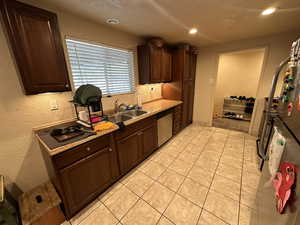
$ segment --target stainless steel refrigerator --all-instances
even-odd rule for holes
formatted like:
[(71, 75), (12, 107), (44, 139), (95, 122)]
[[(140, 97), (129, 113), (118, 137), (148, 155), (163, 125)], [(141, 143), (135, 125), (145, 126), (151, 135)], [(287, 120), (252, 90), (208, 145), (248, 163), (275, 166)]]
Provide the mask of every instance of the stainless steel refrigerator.
[[(280, 64), (274, 77), (269, 99), (273, 99), (279, 75), (282, 71), (286, 73), (283, 89), (281, 94), (279, 106), (275, 113), (270, 104), (266, 111), (267, 114), (264, 122), (265, 126), (258, 142), (258, 154), (261, 158), (263, 163), (261, 177), (257, 191), (255, 204), (256, 210), (251, 216), (251, 220), (250, 225), (300, 225), (300, 98), (300, 39), (293, 43), (291, 51), (291, 55)], [(297, 174), (291, 197), (288, 202), (283, 214), (278, 213), (276, 209), (276, 199), (274, 189), (270, 180), (271, 176), (268, 165), (268, 158), (269, 154), (268, 147), (263, 143), (270, 142), (266, 139), (270, 139), (274, 133), (274, 127), (276, 127), (279, 132), (286, 140), (284, 151), (280, 162), (290, 162), (298, 166)], [(272, 124), (271, 130), (270, 128), (270, 124)]]

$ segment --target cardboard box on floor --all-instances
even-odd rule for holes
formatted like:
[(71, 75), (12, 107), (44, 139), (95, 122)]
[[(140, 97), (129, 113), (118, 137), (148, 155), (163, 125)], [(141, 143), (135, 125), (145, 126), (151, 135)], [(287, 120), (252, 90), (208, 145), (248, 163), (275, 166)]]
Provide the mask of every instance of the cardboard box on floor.
[(19, 199), (19, 205), (21, 214), (22, 224), (25, 225), (59, 225), (65, 221), (65, 218), (59, 206), (61, 201), (51, 182), (47, 182), (33, 189), (32, 190), (21, 195)]

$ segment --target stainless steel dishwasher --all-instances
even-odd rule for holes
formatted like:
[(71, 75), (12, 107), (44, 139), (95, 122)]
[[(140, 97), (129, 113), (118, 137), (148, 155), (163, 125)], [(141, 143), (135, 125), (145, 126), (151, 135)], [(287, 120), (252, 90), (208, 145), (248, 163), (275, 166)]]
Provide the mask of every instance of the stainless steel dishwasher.
[(158, 114), (157, 124), (158, 130), (158, 146), (160, 146), (167, 142), (168, 140), (172, 138), (173, 128), (173, 110), (168, 110), (164, 112)]

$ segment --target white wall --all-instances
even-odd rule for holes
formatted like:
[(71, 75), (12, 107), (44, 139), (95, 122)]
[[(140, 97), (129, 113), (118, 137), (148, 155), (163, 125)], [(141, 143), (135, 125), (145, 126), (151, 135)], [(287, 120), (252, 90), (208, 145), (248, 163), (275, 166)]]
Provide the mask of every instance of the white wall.
[(237, 96), (256, 97), (256, 94), (259, 80), (261, 73), (264, 57), (265, 49), (254, 49), (250, 50), (229, 53), (221, 54), (219, 58), (219, 64), (217, 76), (217, 81), (214, 102), (214, 114), (222, 115), (223, 109), (224, 97), (233, 96)]
[[(28, 190), (48, 179), (47, 173), (44, 164), (37, 141), (32, 132), (32, 128), (43, 124), (65, 119), (69, 119), (74, 117), (73, 108), (69, 101), (72, 97), (72, 92), (46, 94), (42, 94), (29, 96), (24, 96), (18, 77), (18, 73), (2, 26), (0, 26), (0, 100), (0, 119), (1, 123), (0, 136), (0, 173), (6, 176), (8, 182), (14, 182), (24, 191)], [(67, 13), (62, 12), (57, 9), (48, 7), (42, 4), (38, 1), (30, 1), (35, 5), (52, 11), (57, 13), (62, 37), (71, 36), (80, 39), (128, 49), (136, 50), (136, 46), (141, 42), (140, 38), (133, 35), (115, 30), (104, 25), (100, 25)], [(161, 97), (160, 85), (153, 85), (154, 90), (150, 93), (151, 85), (139, 86), (137, 88), (141, 93), (145, 100), (150, 100)], [(127, 95), (126, 94), (103, 99), (104, 110), (113, 108), (113, 101), (118, 97), (120, 102), (131, 103), (135, 102), (135, 94)], [(54, 111), (49, 111), (49, 100), (56, 99), (60, 110)], [(135, 76), (139, 75), (135, 66)]]
[(196, 77), (195, 99), (194, 102), (194, 121), (200, 122), (202, 124), (211, 126), (212, 122), (214, 95), (216, 87), (216, 81), (218, 69), (219, 58), (219, 54), (223, 53), (256, 48), (267, 48), (264, 62), (262, 75), (259, 84), (257, 95), (259, 104), (255, 105), (254, 122), (255, 122), (251, 128), (252, 134), (256, 134), (259, 125), (262, 108), (262, 98), (268, 95), (273, 75), (279, 63), (289, 55), (292, 42), (298, 38), (300, 34), (290, 33), (286, 33), (282, 34), (279, 34), (268, 37), (259, 38), (233, 42), (200, 49), (198, 59)]

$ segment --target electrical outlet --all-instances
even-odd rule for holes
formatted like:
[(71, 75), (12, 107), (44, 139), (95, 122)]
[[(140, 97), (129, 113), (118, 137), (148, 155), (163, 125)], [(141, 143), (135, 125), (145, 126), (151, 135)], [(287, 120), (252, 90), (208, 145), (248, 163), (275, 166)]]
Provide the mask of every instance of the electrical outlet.
[(50, 106), (50, 110), (52, 111), (60, 109), (59, 108), (58, 104), (56, 99), (50, 100), (50, 104), (49, 102)]

